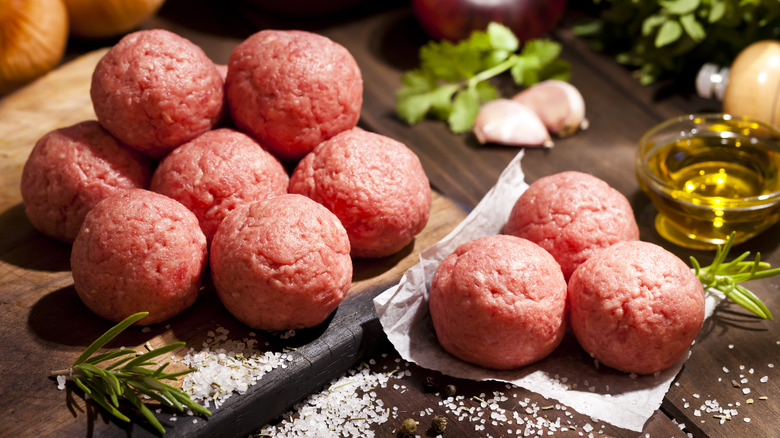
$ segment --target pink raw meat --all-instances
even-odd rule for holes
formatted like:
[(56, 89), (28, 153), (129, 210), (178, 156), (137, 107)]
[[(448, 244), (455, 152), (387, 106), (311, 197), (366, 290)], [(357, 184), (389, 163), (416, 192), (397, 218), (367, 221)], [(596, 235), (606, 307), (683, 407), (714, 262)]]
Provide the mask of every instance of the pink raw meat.
[(518, 368), (540, 360), (550, 354), (559, 344), (566, 330), (566, 284), (559, 265), (545, 250), (530, 241), (509, 235), (495, 235), (475, 239), (461, 245), (441, 263), (435, 272), (430, 290), (429, 307), (437, 338), (444, 349), (462, 360), (489, 368), (500, 369)]
[(228, 128), (221, 128), (207, 132), (177, 148), (162, 160), (154, 173), (150, 189), (175, 199), (194, 212), (209, 243), (219, 224), (231, 211), (239, 206), (287, 192), (289, 177), (280, 161), (248, 135)]
[(300, 159), (318, 144), (338, 133), (356, 126), (362, 106), (363, 82), (361, 72), (354, 58), (343, 46), (321, 35), (297, 30), (263, 30), (251, 36), (238, 45), (230, 55), (226, 83), (227, 97), (233, 120), (239, 128), (257, 138), (283, 161), (294, 161)]
[(114, 321), (119, 321), (137, 312), (148, 311), (149, 315), (137, 322), (138, 325), (148, 325), (164, 321), (180, 313), (192, 305), (197, 297), (207, 259), (207, 243), (194, 214), (181, 204), (165, 196), (144, 189), (132, 189), (106, 198), (95, 206), (87, 215), (72, 248), (71, 267), (76, 292), (87, 307), (101, 317)]
[(394, 254), (406, 247), (425, 226), (429, 218), (432, 199), (429, 181), (416, 154), (403, 144), (389, 137), (355, 128), (341, 133), (322, 143), (298, 163), (290, 179), (289, 192), (302, 194), (324, 205), (340, 219), (348, 233), (354, 257), (378, 258)]
[(551, 253), (559, 263), (567, 280), (576, 268), (591, 256), (616, 242), (639, 239), (639, 231), (631, 206), (625, 196), (597, 177), (581, 172), (567, 171), (541, 178), (533, 182), (515, 203), (503, 232), (525, 238), (536, 243)]
[(152, 161), (137, 152), (122, 145), (95, 121), (86, 121), (47, 133), (37, 142), (24, 166), (21, 179), (21, 192), (27, 217), (36, 229), (49, 236), (68, 243), (73, 242), (88, 211), (101, 200), (108, 196), (124, 190), (136, 188), (147, 188), (152, 174)]
[(666, 369), (682, 358), (701, 329), (704, 318), (705, 303), (702, 284), (687, 265), (675, 255), (655, 244), (641, 241), (617, 243), (593, 256), (583, 263), (572, 275), (568, 287), (571, 327), (582, 347), (600, 363), (629, 373), (650, 374)]
[(239, 207), (227, 216), (220, 225), (212, 242), (210, 260), (213, 281), (220, 299), (231, 314), (252, 328), (271, 331), (312, 327), (322, 323), (337, 307), (345, 296), (351, 284), (353, 268), (347, 234), (337, 217), (321, 205), (301, 195), (286, 194)]
[(93, 74), (91, 88), (91, 99), (99, 122), (116, 137), (129, 146), (153, 158), (161, 158), (174, 148), (209, 130), (221, 119), (224, 107), (224, 83), (215, 65), (199, 47), (187, 39), (162, 29), (136, 31), (123, 37), (98, 63)]

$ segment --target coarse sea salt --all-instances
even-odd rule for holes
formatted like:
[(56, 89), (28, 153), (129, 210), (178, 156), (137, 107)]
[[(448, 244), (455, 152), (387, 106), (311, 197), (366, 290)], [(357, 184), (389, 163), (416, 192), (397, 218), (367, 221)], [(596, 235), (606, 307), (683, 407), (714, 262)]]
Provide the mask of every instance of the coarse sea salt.
[[(359, 437), (372, 438), (376, 433), (370, 428), (374, 424), (381, 424), (389, 420), (391, 410), (386, 408), (383, 401), (377, 398), (373, 388), (380, 386), (385, 387), (391, 378), (401, 378), (387, 373), (373, 373), (366, 367), (356, 370), (352, 370), (346, 375), (331, 381), (329, 387), (318, 393), (313, 394), (293, 407), (289, 413), (283, 415), (284, 420), (277, 424), (264, 426), (257, 434), (278, 437), (316, 437), (320, 438), (341, 437)], [(393, 416), (397, 415), (394, 409)]]
[(231, 395), (244, 393), (267, 373), (278, 367), (284, 368), (289, 359), (286, 352), (258, 351), (256, 338), (245, 338), (240, 341), (230, 340), (226, 337), (229, 331), (219, 326), (214, 332), (210, 331), (207, 334), (210, 338), (199, 352), (192, 347), (181, 360), (183, 364), (195, 370), (182, 378), (182, 388), (192, 399), (208, 408), (218, 409)]

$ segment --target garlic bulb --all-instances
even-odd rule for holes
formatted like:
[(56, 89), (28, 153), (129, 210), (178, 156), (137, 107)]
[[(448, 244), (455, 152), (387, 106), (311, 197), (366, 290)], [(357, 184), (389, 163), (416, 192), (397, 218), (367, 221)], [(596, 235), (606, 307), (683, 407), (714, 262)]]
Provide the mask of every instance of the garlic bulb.
[(551, 134), (561, 137), (570, 136), (579, 130), (588, 128), (588, 122), (585, 116), (585, 105), (584, 100), (579, 90), (568, 82), (557, 80), (548, 80), (536, 84), (518, 93), (512, 99), (526, 105), (538, 114)]
[(0, 0), (0, 95), (9, 92), (42, 75), (56, 66), (61, 60), (65, 50), (68, 34), (68, 20), (67, 13), (63, 0)]
[(518, 146), (552, 147), (553, 143), (547, 130), (539, 116), (531, 109), (519, 102), (509, 99), (496, 99), (482, 105), (474, 122), (473, 131), (479, 142), (483, 144), (488, 143), (495, 143)]
[(65, 0), (70, 20), (71, 35), (78, 38), (91, 39), (97, 39), (118, 36), (136, 29), (142, 23), (157, 12), (165, 0)]

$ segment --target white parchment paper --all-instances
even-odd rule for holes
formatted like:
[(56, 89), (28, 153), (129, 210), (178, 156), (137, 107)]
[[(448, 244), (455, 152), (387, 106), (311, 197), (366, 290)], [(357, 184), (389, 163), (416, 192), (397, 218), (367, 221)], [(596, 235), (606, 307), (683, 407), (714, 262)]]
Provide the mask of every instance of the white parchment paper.
[[(510, 383), (558, 401), (592, 418), (626, 429), (641, 431), (645, 423), (659, 407), (669, 387), (689, 356), (689, 352), (672, 367), (654, 376), (633, 376), (605, 367), (601, 367), (583, 351), (572, 334), (568, 333), (559, 347), (546, 359), (518, 370), (498, 371), (472, 365), (450, 355), (438, 344), (428, 310), (428, 290), (435, 270), (441, 261), (460, 244), (478, 237), (500, 233), (516, 200), (528, 188), (521, 166), (522, 150), (502, 173), (497, 183), (470, 214), (447, 236), (435, 245), (421, 253), (420, 262), (405, 273), (398, 285), (385, 291), (373, 300), (384, 331), (403, 359), (427, 369), (435, 370), (450, 376), (474, 380), (495, 380)], [(707, 318), (722, 297), (709, 295), (707, 301)]]

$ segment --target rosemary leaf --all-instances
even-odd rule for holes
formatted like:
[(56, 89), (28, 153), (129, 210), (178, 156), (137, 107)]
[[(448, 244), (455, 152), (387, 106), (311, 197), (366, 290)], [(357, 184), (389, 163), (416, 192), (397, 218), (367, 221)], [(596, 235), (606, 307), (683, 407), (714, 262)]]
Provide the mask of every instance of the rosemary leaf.
[(127, 367), (143, 366), (152, 364), (153, 365), (155, 364), (149, 360), (151, 359), (170, 352), (183, 346), (187, 344), (184, 342), (175, 342), (162, 347), (156, 348), (138, 356), (126, 364)]
[[(123, 421), (130, 422), (129, 418), (119, 410), (120, 400), (124, 398), (142, 414), (150, 424), (161, 433), (165, 433), (165, 429), (141, 399), (138, 394), (143, 394), (165, 405), (184, 412), (184, 405), (201, 415), (212, 415), (209, 410), (195, 402), (180, 388), (167, 384), (163, 380), (175, 381), (178, 377), (196, 370), (190, 369), (172, 373), (164, 372), (170, 363), (159, 364), (151, 360), (186, 345), (184, 342), (175, 342), (138, 355), (136, 351), (131, 349), (123, 349), (95, 355), (95, 353), (128, 327), (149, 313), (141, 312), (130, 316), (113, 327), (97, 339), (74, 361), (69, 370), (58, 371), (58, 375), (66, 374), (87, 395), (110, 414)], [(102, 368), (96, 365), (113, 359), (118, 359)]]
[(76, 365), (86, 360), (106, 344), (109, 342), (128, 327), (137, 321), (148, 315), (148, 312), (140, 312), (130, 316), (113, 327), (106, 332), (97, 339), (78, 357), (74, 363)]
[(149, 423), (153, 425), (158, 431), (163, 434), (166, 432), (164, 428), (157, 418), (153, 414), (144, 404), (132, 391), (128, 391), (126, 397), (129, 402), (135, 407), (139, 410)]
[[(114, 359), (121, 356), (128, 355), (135, 355), (137, 350), (131, 349), (123, 349), (98, 355), (92, 357), (85, 361), (86, 362), (91, 364), (95, 364)], [(118, 362), (111, 365), (110, 364), (110, 368), (116, 366), (122, 362)], [(131, 358), (127, 356), (123, 361), (129, 360)], [(108, 366), (106, 369), (110, 369)]]
[(694, 257), (690, 258), (694, 273), (698, 277), (705, 289), (714, 289), (721, 292), (735, 303), (764, 319), (773, 320), (771, 312), (755, 294), (740, 284), (745, 281), (768, 278), (780, 274), (780, 268), (771, 269), (770, 263), (762, 262), (758, 253), (753, 261), (745, 261), (751, 255), (748, 250), (729, 262), (725, 262), (728, 253), (732, 247), (735, 236), (733, 232), (723, 245), (719, 245), (712, 263), (706, 267), (701, 267), (699, 263)]

